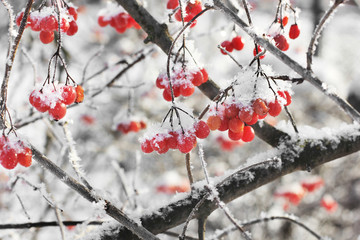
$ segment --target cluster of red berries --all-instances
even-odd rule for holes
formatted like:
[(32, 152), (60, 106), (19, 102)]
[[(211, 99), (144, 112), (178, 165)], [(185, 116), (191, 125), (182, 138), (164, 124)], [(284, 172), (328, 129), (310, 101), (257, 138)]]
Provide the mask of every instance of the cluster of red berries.
[(210, 129), (214, 131), (215, 130), (224, 131), (228, 130), (228, 136), (231, 140), (236, 141), (241, 140), (245, 142), (249, 142), (253, 140), (255, 135), (253, 128), (250, 126), (254, 124), (260, 119), (264, 119), (268, 114), (274, 117), (279, 115), (282, 110), (283, 106), (287, 106), (292, 102), (291, 96), (288, 91), (278, 91), (278, 96), (282, 98), (280, 100), (276, 97), (275, 101), (266, 103), (263, 99), (259, 98), (253, 100), (251, 106), (244, 106), (234, 101), (219, 106), (214, 110), (212, 115), (207, 119), (207, 123)]
[[(287, 51), (289, 48), (289, 44), (286, 37), (282, 34), (281, 33), (277, 33), (273, 38), (276, 47), (280, 49), (282, 51)], [(300, 30), (297, 24), (295, 23), (291, 25), (289, 31), (289, 38), (292, 39), (296, 39), (300, 34)], [(252, 54), (255, 56), (259, 53), (262, 52), (262, 48), (258, 45), (257, 52), (255, 47)], [(287, 25), (288, 21), (288, 17), (285, 16), (282, 20), (282, 23), (283, 27)], [(260, 59), (262, 59), (266, 56), (261, 54)]]
[(141, 130), (146, 128), (147, 126), (147, 124), (143, 121), (138, 121), (132, 120), (130, 121), (125, 121), (118, 124), (117, 124), (116, 128), (118, 132), (119, 131), (125, 134), (126, 134), (130, 132), (138, 132)]
[(123, 33), (128, 29), (133, 27), (136, 29), (141, 29), (141, 27), (121, 6), (115, 6), (115, 10), (113, 7), (109, 7), (100, 11), (98, 18), (98, 22), (99, 26), (104, 27), (108, 26), (109, 25), (115, 29), (118, 33)]
[(3, 136), (1, 137), (0, 138), (0, 164), (5, 168), (10, 170), (16, 167), (18, 163), (23, 166), (25, 167), (29, 167), (31, 165), (32, 161), (32, 152), (30, 148), (26, 147), (24, 143), (18, 139), (14, 140), (10, 140), (9, 137)]
[[(208, 75), (205, 69), (201, 69), (196, 71), (185, 71), (181, 68), (177, 69), (174, 69), (171, 74), (171, 80), (173, 91), (174, 97), (178, 97), (181, 95), (185, 97), (191, 96), (194, 92), (196, 86), (199, 86), (204, 83), (208, 80)], [(170, 87), (169, 80), (166, 73), (161, 73), (156, 80), (156, 86), (160, 89), (164, 89), (163, 94), (163, 98), (167, 101), (172, 101), (171, 95), (171, 91)]]
[(229, 140), (225, 138), (222, 136), (218, 136), (216, 139), (217, 143), (218, 143), (222, 150), (227, 151), (232, 151), (236, 146), (240, 146), (244, 143), (241, 141), (235, 141)]
[[(193, 3), (192, 3), (189, 1), (188, 0), (185, 8), (184, 21), (185, 22), (190, 22), (196, 15), (202, 11), (202, 8), (201, 1), (197, 0)], [(179, 1), (177, 0), (168, 0), (167, 7), (167, 9), (176, 9), (179, 5)], [(175, 19), (180, 22), (182, 21), (181, 14), (181, 10), (180, 8), (176, 11), (175, 15)], [(196, 24), (196, 19), (191, 25), (190, 27), (194, 27)]]
[(170, 130), (164, 133), (158, 133), (150, 137), (144, 138), (141, 142), (141, 148), (144, 153), (150, 153), (154, 151), (158, 152), (160, 154), (166, 153), (170, 149), (177, 149), (183, 153), (188, 153), (196, 146), (197, 140), (196, 138), (203, 139), (209, 136), (210, 130), (206, 123), (203, 121), (199, 121), (194, 124), (192, 129), (182, 130), (180, 129), (176, 131)]
[(67, 108), (66, 106), (74, 103), (79, 103), (83, 101), (84, 97), (84, 92), (83, 88), (79, 85), (75, 87), (68, 85), (62, 86), (58, 88), (53, 88), (48, 85), (39, 90), (33, 90), (29, 97), (29, 101), (31, 105), (37, 109), (38, 111), (43, 113), (48, 111), (49, 115), (55, 120), (59, 120), (63, 118), (66, 114)]
[[(41, 10), (32, 12), (29, 15), (26, 27), (30, 27), (34, 32), (40, 32), (39, 37), (42, 43), (47, 44), (54, 40), (54, 31), (57, 31), (59, 26), (58, 21), (58, 14), (53, 7), (43, 7)], [(65, 33), (69, 36), (76, 34), (78, 30), (78, 26), (76, 22), (78, 14), (77, 9), (73, 6), (69, 6), (61, 10), (61, 21), (60, 26), (61, 32)], [(24, 10), (17, 15), (16, 19), (16, 23), (19, 27), (24, 14)]]
[[(241, 37), (242, 36), (236, 36), (230, 41), (227, 40), (222, 42), (221, 45), (226, 51), (231, 52), (234, 50), (234, 49), (239, 51), (243, 49), (244, 45), (244, 43)], [(227, 54), (224, 50), (220, 49), (221, 53), (225, 55)]]

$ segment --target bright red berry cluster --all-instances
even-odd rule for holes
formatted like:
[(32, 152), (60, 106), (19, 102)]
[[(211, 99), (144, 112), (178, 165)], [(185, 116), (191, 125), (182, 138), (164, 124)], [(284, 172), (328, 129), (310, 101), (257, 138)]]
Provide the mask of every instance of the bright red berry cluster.
[(118, 33), (123, 33), (128, 29), (133, 27), (136, 29), (141, 29), (141, 26), (124, 10), (121, 6), (115, 5), (110, 4), (107, 8), (101, 10), (98, 15), (98, 22), (99, 26), (104, 27), (105, 27), (109, 25), (115, 29)]
[[(54, 39), (54, 32), (57, 31), (59, 26), (58, 21), (58, 15), (54, 7), (43, 7), (41, 10), (32, 12), (29, 15), (26, 27), (30, 27), (32, 31), (40, 32), (39, 37), (42, 43), (46, 44), (51, 43)], [(69, 36), (72, 36), (78, 32), (78, 26), (76, 22), (78, 16), (76, 7), (71, 5), (61, 10), (61, 21), (60, 26), (61, 32), (65, 33)], [(24, 10), (17, 15), (16, 19), (16, 23), (19, 27), (24, 14)]]
[(67, 109), (66, 106), (75, 103), (79, 103), (83, 101), (84, 96), (84, 92), (83, 88), (79, 85), (75, 87), (68, 85), (63, 86), (56, 88), (51, 87), (47, 85), (39, 90), (33, 90), (29, 97), (29, 101), (32, 106), (36, 108), (41, 113), (48, 112), (51, 117), (55, 120), (59, 120), (63, 118), (66, 114)]
[(132, 120), (130, 121), (125, 121), (118, 124), (117, 124), (116, 128), (118, 132), (119, 131), (125, 134), (126, 134), (130, 132), (138, 132), (141, 130), (146, 128), (147, 126), (147, 124), (143, 121), (138, 121)]
[(24, 143), (20, 140), (16, 139), (15, 140), (11, 139), (10, 141), (9, 137), (4, 136), (0, 136), (0, 163), (3, 167), (7, 169), (11, 169), (15, 168), (18, 163), (23, 166), (25, 167), (29, 167), (31, 165), (32, 161), (32, 152), (30, 148), (26, 147)]
[(210, 133), (210, 129), (204, 121), (199, 121), (194, 124), (192, 128), (185, 130), (180, 129), (176, 131), (172, 130), (169, 130), (163, 133), (157, 133), (149, 137), (147, 137), (141, 140), (141, 148), (144, 153), (150, 153), (154, 151), (158, 152), (160, 154), (166, 153), (170, 149), (177, 149), (183, 153), (187, 153), (191, 151), (195, 147), (197, 142), (197, 138), (203, 139), (207, 137)]
[[(181, 68), (175, 68), (171, 74), (171, 80), (173, 91), (174, 97), (178, 97), (181, 95), (185, 97), (191, 96), (195, 92), (195, 87), (200, 85), (204, 83), (208, 80), (208, 75), (205, 69), (196, 70), (192, 71), (185, 71)], [(167, 101), (172, 101), (171, 95), (171, 91), (170, 87), (169, 80), (166, 73), (161, 73), (156, 80), (156, 86), (160, 89), (164, 89), (163, 94), (163, 98)]]
[[(196, 15), (202, 11), (202, 8), (201, 1), (197, 0), (193, 3), (191, 1), (187, 1), (183, 18), (184, 18), (184, 22), (188, 22), (192, 20)], [(167, 4), (167, 8), (170, 9), (174, 9), (178, 7), (179, 5), (178, 0), (169, 0)], [(182, 21), (181, 14), (181, 10), (180, 8), (176, 11), (175, 15), (175, 19), (180, 22)], [(196, 19), (191, 25), (190, 27), (194, 27), (196, 24)]]
[(279, 115), (284, 105), (287, 106), (291, 103), (291, 96), (288, 91), (278, 91), (278, 96), (281, 100), (276, 99), (271, 102), (266, 102), (260, 98), (254, 99), (250, 105), (245, 105), (232, 100), (230, 103), (225, 103), (212, 109), (212, 113), (207, 120), (207, 124), (211, 130), (228, 131), (228, 136), (231, 140), (236, 141), (241, 140), (245, 142), (249, 142), (253, 140), (255, 136), (254, 129), (250, 126), (256, 123), (260, 119), (264, 119), (268, 114), (274, 117)]
[[(243, 49), (244, 45), (244, 42), (241, 36), (236, 36), (230, 41), (224, 41), (221, 43), (221, 47), (223, 47), (226, 51), (231, 52), (234, 50), (234, 49), (239, 51)], [(224, 50), (220, 49), (221, 53), (225, 55), (227, 54)]]

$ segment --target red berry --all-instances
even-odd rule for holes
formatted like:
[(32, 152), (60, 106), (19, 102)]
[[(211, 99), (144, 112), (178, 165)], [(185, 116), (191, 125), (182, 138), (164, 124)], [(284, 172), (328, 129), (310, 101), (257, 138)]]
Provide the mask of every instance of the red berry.
[(225, 117), (224, 116), (221, 120), (221, 124), (218, 130), (220, 131), (224, 131), (228, 130), (229, 126), (229, 119)]
[(179, 151), (183, 153), (187, 153), (191, 151), (193, 149), (195, 142), (196, 144), (196, 140), (195, 136), (188, 134), (185, 133), (185, 135), (181, 134), (178, 138), (178, 147)]
[(141, 144), (141, 150), (145, 153), (150, 153), (154, 151), (152, 147), (151, 148), (151, 143), (149, 142), (152, 142), (148, 139), (145, 139)]
[(23, 11), (19, 13), (18, 13), (16, 17), (16, 22), (17, 26), (20, 26), (24, 13)]
[(164, 89), (166, 86), (164, 82), (166, 80), (162, 77), (164, 76), (159, 76), (156, 80), (156, 86), (160, 89)]
[(167, 5), (167, 9), (174, 9), (178, 7), (179, 5), (179, 4), (178, 0), (168, 0)]
[(229, 130), (235, 133), (238, 133), (243, 132), (244, 127), (244, 123), (239, 119), (237, 118), (233, 118), (229, 120)]
[(199, 86), (204, 82), (203, 75), (201, 71), (198, 71), (193, 74), (192, 75), (193, 79), (192, 77), (192, 82), (194, 86)]
[(237, 50), (242, 50), (244, 46), (244, 43), (241, 37), (239, 36), (237, 36), (233, 38), (231, 42), (234, 49)]
[(41, 30), (39, 37), (41, 42), (45, 44), (51, 43), (54, 39), (54, 32), (42, 31)]
[(76, 34), (78, 30), (78, 26), (75, 21), (72, 21), (68, 24), (70, 25), (68, 31), (65, 33), (69, 36), (72, 36)]
[(252, 120), (248, 122), (244, 122), (248, 125), (252, 125), (255, 124), (258, 120), (259, 119), (258, 114), (257, 114), (254, 112), (253, 111)]
[(194, 85), (191, 83), (185, 83), (180, 86), (180, 93), (181, 95), (186, 97), (190, 96), (194, 93), (195, 89)]
[(152, 139), (150, 143), (151, 143), (151, 147), (156, 151), (161, 154), (167, 152), (169, 148), (167, 144), (165, 136), (162, 134), (156, 134)]
[[(221, 44), (221, 47), (225, 48), (226, 51), (231, 52), (233, 51), (233, 47), (231, 42), (226, 40), (227, 41), (223, 41)], [(220, 50), (222, 54), (226, 55), (227, 53), (223, 50), (222, 49)]]
[(265, 102), (260, 98), (259, 98), (255, 100), (253, 104), (253, 109), (256, 114), (260, 116), (266, 115), (269, 110), (269, 109)]
[(41, 92), (36, 90), (32, 90), (34, 91), (30, 94), (29, 99), (30, 104), (34, 107), (40, 112), (45, 112), (49, 110), (49, 106), (46, 102), (46, 96)]
[(176, 15), (174, 15), (176, 20), (180, 22), (182, 21), (181, 14), (181, 9), (178, 9), (175, 14)]
[(99, 16), (98, 18), (98, 22), (99, 26), (103, 27), (107, 26), (110, 22), (109, 20), (105, 20), (105, 16)]
[(221, 118), (218, 116), (210, 116), (207, 120), (207, 124), (212, 131), (219, 129), (219, 128), (221, 124)]
[(255, 136), (255, 133), (252, 127), (250, 126), (245, 126), (243, 132), (242, 140), (245, 142), (249, 142), (253, 140)]
[(292, 98), (288, 91), (284, 91), (284, 93), (286, 97), (286, 102), (285, 106), (287, 106), (291, 104), (292, 100)]
[(251, 110), (244, 108), (242, 108), (239, 112), (239, 117), (241, 121), (246, 122), (250, 122), (252, 120), (253, 114)]
[(279, 115), (282, 109), (282, 107), (280, 103), (279, 104), (278, 100), (275, 100), (275, 102), (270, 102), (268, 105), (269, 109), (268, 113), (272, 116), (275, 117)]
[(0, 152), (0, 162), (3, 167), (10, 170), (16, 167), (16, 166), (18, 162), (17, 155), (15, 149), (9, 148), (8, 146)]
[(321, 200), (321, 206), (325, 208), (328, 212), (334, 212), (337, 208), (338, 204), (337, 203), (331, 195), (327, 194), (325, 194)]
[(32, 161), (32, 152), (30, 148), (26, 147), (19, 153), (17, 153), (17, 156), (19, 164), (25, 167), (29, 167), (31, 165)]
[(210, 133), (210, 129), (208, 125), (203, 121), (198, 121), (200, 122), (195, 123), (194, 127), (195, 129), (195, 133), (196, 137), (201, 138), (199, 139), (203, 139), (207, 137), (208, 137), (209, 133)]
[(139, 122), (140, 126), (140, 129), (145, 129), (147, 126), (146, 122), (142, 121)]
[(126, 29), (128, 24), (128, 14), (124, 13), (126, 12), (122, 12), (120, 13), (115, 16), (116, 28), (123, 29), (124, 27), (126, 31)]
[(140, 131), (141, 127), (139, 122), (133, 121), (131, 121), (129, 126), (130, 130), (131, 131), (136, 132)]
[(196, 1), (195, 3), (188, 2), (187, 6), (186, 6), (185, 10), (188, 15), (192, 15), (194, 16), (201, 12), (202, 10), (201, 2), (200, 1)]
[(228, 132), (228, 136), (231, 140), (236, 141), (240, 140), (241, 139), (243, 135), (243, 131), (239, 132), (235, 133), (237, 132), (232, 132), (230, 129)]
[(71, 86), (64, 86), (60, 88), (61, 93), (62, 101), (65, 105), (69, 105), (75, 102), (77, 96), (75, 88)]
[(69, 29), (70, 27), (70, 25), (68, 21), (64, 18), (62, 18), (61, 23), (61, 31), (66, 33)]
[(54, 15), (50, 15), (41, 19), (40, 26), (42, 31), (52, 32), (57, 30), (58, 26), (58, 22), (55, 16)]
[[(258, 44), (257, 51), (256, 53), (256, 48), (254, 48), (253, 53), (254, 56), (258, 55), (257, 54), (262, 52), (262, 49)], [(263, 59), (265, 57), (265, 53), (264, 55), (262, 55), (258, 58)]]
[(30, 24), (31, 30), (36, 31), (36, 32), (41, 31), (41, 22), (39, 18), (37, 17), (31, 17), (30, 15), (31, 22), (31, 26)]
[(226, 105), (225, 112), (225, 116), (228, 118), (234, 118), (238, 115), (239, 111), (239, 109), (237, 105), (235, 104), (229, 104), (231, 105)]
[(84, 98), (84, 90), (81, 85), (77, 85), (75, 89), (76, 93), (76, 96), (75, 103), (79, 103), (83, 102)]
[(165, 100), (170, 102), (171, 100), (172, 102), (171, 90), (167, 88), (168, 89), (164, 89), (163, 93), (163, 97)]
[(77, 20), (78, 16), (77, 10), (73, 7), (69, 7), (68, 9), (68, 13), (73, 17), (75, 21)]
[(119, 131), (123, 133), (126, 134), (130, 132), (130, 124), (128, 123), (119, 123), (116, 128), (118, 132)]
[(287, 24), (288, 22), (288, 20), (289, 20), (287, 16), (286, 16), (282, 18), (282, 24), (284, 28)]
[(178, 133), (173, 131), (170, 131), (169, 134), (170, 135), (166, 137), (167, 144), (170, 149), (177, 149), (178, 147)]
[(207, 80), (208, 82), (208, 73), (207, 72), (204, 68), (200, 70), (203, 75), (203, 82), (204, 84)]
[(285, 37), (286, 36), (280, 35), (282, 34), (277, 34), (274, 38), (275, 43), (276, 47), (280, 49), (281, 51), (285, 51), (288, 50), (289, 46), (289, 45)]
[(289, 32), (289, 36), (291, 39), (295, 39), (299, 36), (300, 32), (299, 28), (297, 24), (292, 24), (294, 25), (291, 25)]
[(49, 109), (49, 115), (55, 120), (59, 120), (63, 118), (66, 114), (67, 108), (66, 110), (66, 105), (60, 101), (58, 101), (54, 107)]

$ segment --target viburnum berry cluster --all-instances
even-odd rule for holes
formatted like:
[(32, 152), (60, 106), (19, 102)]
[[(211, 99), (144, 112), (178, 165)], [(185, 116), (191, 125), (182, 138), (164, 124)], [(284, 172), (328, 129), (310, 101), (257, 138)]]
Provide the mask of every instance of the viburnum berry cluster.
[(115, 29), (118, 33), (123, 33), (128, 29), (130, 28), (141, 29), (141, 26), (123, 9), (120, 5), (112, 4), (114, 3), (109, 3), (107, 7), (101, 10), (100, 11), (98, 15), (98, 22), (99, 26), (104, 27), (105, 27), (109, 25)]
[[(222, 42), (221, 45), (226, 51), (231, 52), (234, 50), (238, 50), (238, 51), (242, 50), (244, 46), (244, 42), (241, 36), (236, 36), (230, 41), (227, 40)], [(221, 53), (225, 55), (227, 54), (224, 50), (220, 49)]]
[[(202, 7), (201, 1), (197, 0), (187, 0), (186, 2), (185, 11), (183, 11), (183, 16), (184, 22), (189, 22), (199, 13), (203, 10)], [(167, 9), (174, 9), (178, 8), (175, 13), (175, 19), (180, 22), (182, 21), (181, 13), (181, 9), (177, 7), (179, 7), (179, 0), (168, 0), (167, 7)], [(190, 27), (194, 27), (196, 24), (196, 19), (191, 25)]]
[(220, 103), (214, 103), (210, 109), (207, 124), (211, 130), (228, 131), (228, 136), (231, 140), (236, 141), (241, 140), (245, 142), (249, 142), (253, 140), (255, 135), (251, 125), (255, 124), (259, 119), (263, 119), (268, 115), (275, 117), (279, 115), (284, 106), (291, 104), (292, 99), (290, 93), (289, 85), (287, 83), (275, 84), (271, 84), (268, 78), (262, 77), (255, 77), (249, 74), (252, 70), (245, 70), (237, 76), (235, 81), (233, 81), (227, 91), (232, 93), (231, 97), (227, 97), (226, 100)]
[(125, 134), (126, 134), (130, 132), (138, 132), (141, 130), (146, 129), (147, 125), (143, 120), (139, 121), (135, 120), (126, 120), (128, 121), (123, 121), (117, 124), (116, 129), (116, 130), (121, 132)]
[[(208, 75), (205, 69), (193, 68), (188, 68), (184, 69), (179, 63), (179, 65), (175, 65), (173, 69), (170, 74), (170, 78), (172, 86), (174, 97), (178, 97), (181, 95), (185, 97), (191, 96), (194, 92), (196, 86), (199, 86), (207, 81), (208, 81)], [(166, 72), (164, 72), (159, 74), (158, 78), (156, 80), (156, 86), (160, 89), (164, 89), (163, 93), (163, 97), (167, 102), (172, 100), (169, 80)]]
[[(54, 32), (58, 31), (59, 27), (59, 23), (58, 22), (59, 18), (59, 14), (57, 11), (57, 7), (53, 6), (48, 7), (43, 7), (36, 11), (30, 12), (27, 22), (26, 27), (30, 27), (31, 30), (35, 32), (40, 32), (39, 37), (41, 42), (45, 44), (51, 43), (54, 39)], [(64, 8), (60, 8), (60, 14), (61, 18), (60, 23), (60, 28), (62, 33), (66, 33), (68, 36), (72, 36), (76, 34), (78, 30), (78, 26), (76, 22), (78, 17), (77, 8), (71, 4), (67, 4)], [(19, 27), (24, 14), (24, 9), (16, 16), (16, 23)]]
[(32, 106), (40, 112), (45, 113), (43, 112), (48, 112), (51, 117), (55, 120), (59, 120), (63, 118), (66, 114), (67, 108), (66, 106), (74, 103), (79, 103), (83, 101), (84, 97), (84, 91), (81, 85), (77, 85), (76, 87), (68, 85), (58, 86), (46, 85), (40, 89), (33, 90), (29, 97), (29, 101)]
[(1, 136), (0, 139), (0, 164), (5, 168), (11, 170), (9, 169), (13, 169), (17, 166), (18, 162), (21, 166), (28, 167), (31, 165), (32, 161), (32, 152), (30, 148), (25, 145), (23, 141), (19, 140), (17, 137)]
[(161, 129), (162, 133), (157, 133), (148, 136), (140, 140), (141, 144), (141, 148), (144, 153), (150, 153), (154, 151), (158, 152), (160, 154), (166, 153), (170, 149), (177, 149), (183, 153), (187, 153), (191, 151), (195, 147), (197, 143), (197, 138), (203, 139), (207, 137), (210, 133), (210, 129), (204, 121), (196, 121), (191, 128), (183, 129), (185, 128), (180, 128), (176, 130), (168, 129)]

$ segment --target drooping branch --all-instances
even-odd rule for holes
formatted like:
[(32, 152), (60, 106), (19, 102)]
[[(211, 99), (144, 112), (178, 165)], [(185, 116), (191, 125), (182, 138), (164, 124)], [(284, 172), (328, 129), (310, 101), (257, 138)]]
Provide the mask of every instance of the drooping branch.
[[(239, 170), (230, 175), (222, 181), (215, 185), (219, 197), (225, 204), (276, 179), (296, 171), (313, 169), (318, 166), (336, 159), (350, 154), (360, 150), (360, 142), (359, 127), (354, 127), (354, 129), (343, 135), (334, 136), (334, 138), (328, 139), (305, 139), (301, 141), (293, 142), (281, 147), (278, 154), (274, 156), (271, 160), (266, 160), (262, 162)], [(154, 234), (158, 234), (181, 224), (186, 221), (192, 210), (208, 193), (204, 187), (193, 190), (194, 194), (189, 195), (179, 200), (161, 208), (155, 210), (153, 214), (145, 215), (140, 218), (142, 225)], [(192, 218), (197, 218), (210, 215), (212, 211), (217, 209), (216, 203), (206, 199), (197, 210)], [(109, 233), (101, 237), (102, 240), (127, 239), (138, 239), (125, 229), (123, 229), (118, 232), (113, 234)]]
[(312, 73), (303, 67), (287, 55), (279, 50), (278, 48), (269, 41), (255, 33), (252, 28), (241, 19), (239, 18), (237, 14), (233, 12), (223, 4), (221, 0), (214, 0), (214, 4), (217, 8), (225, 13), (229, 17), (251, 37), (258, 43), (267, 50), (289, 67), (305, 79), (322, 92), (331, 99), (342, 109), (355, 121), (360, 122), (360, 113), (355, 110), (350, 104), (340, 97), (334, 92), (330, 90), (328, 86)]

